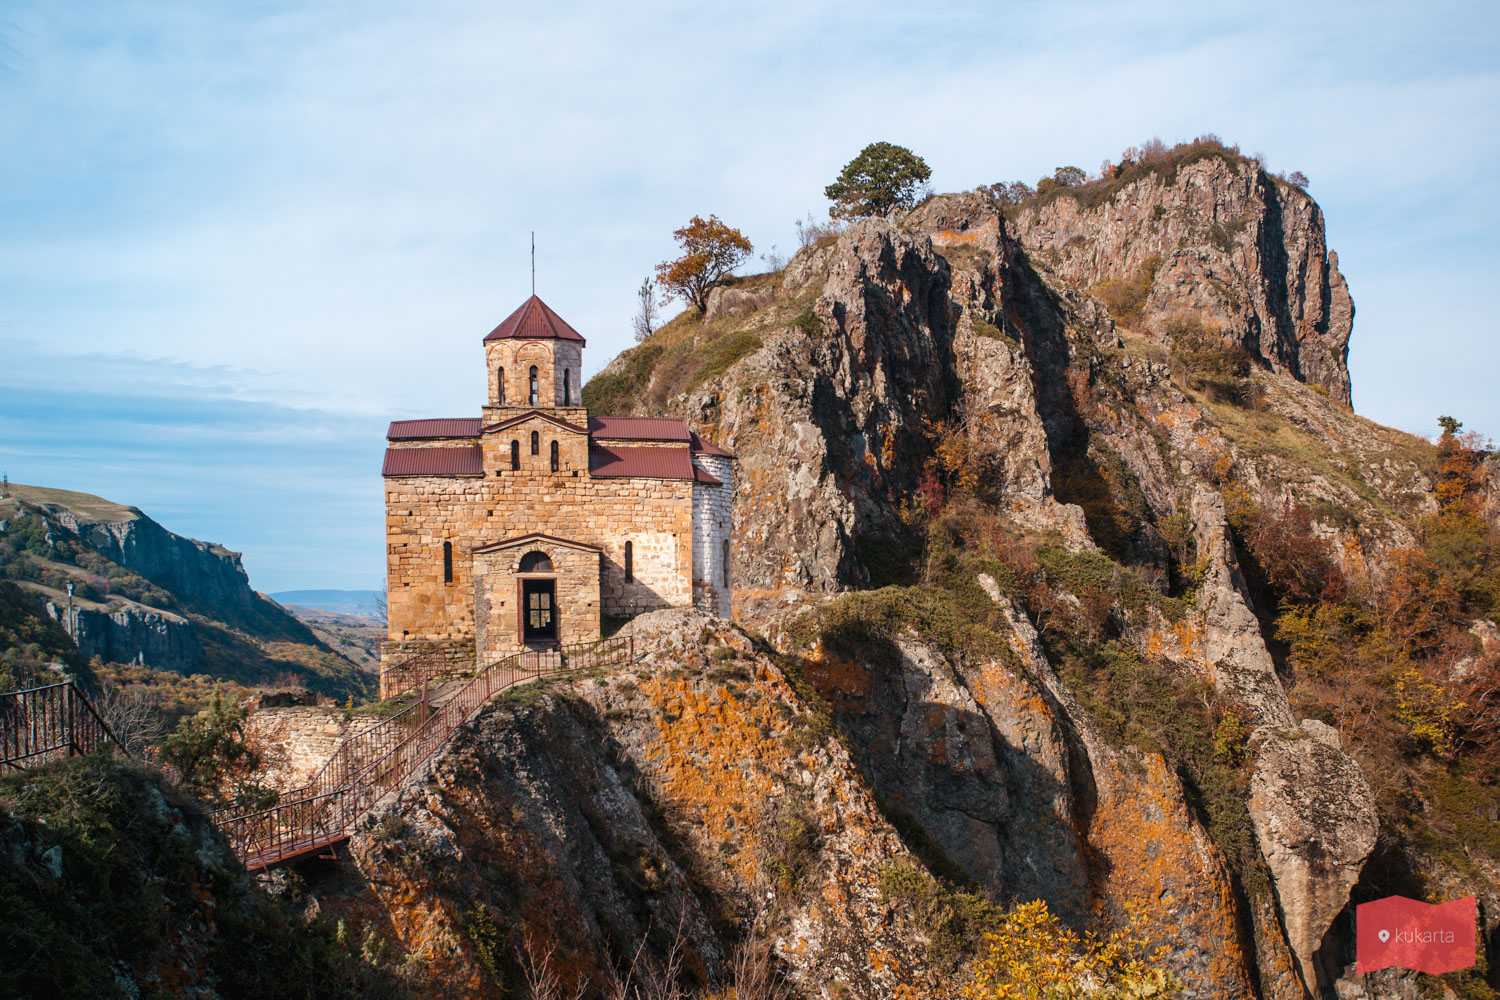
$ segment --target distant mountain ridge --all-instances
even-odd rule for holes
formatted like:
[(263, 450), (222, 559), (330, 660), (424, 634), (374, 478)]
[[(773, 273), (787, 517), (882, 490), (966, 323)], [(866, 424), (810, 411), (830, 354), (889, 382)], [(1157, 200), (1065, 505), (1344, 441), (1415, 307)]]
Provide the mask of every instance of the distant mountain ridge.
[(376, 590), (356, 590), (314, 589), (275, 592), (265, 595), (283, 606), (292, 606), (335, 613), (358, 615), (384, 619), (384, 592)]

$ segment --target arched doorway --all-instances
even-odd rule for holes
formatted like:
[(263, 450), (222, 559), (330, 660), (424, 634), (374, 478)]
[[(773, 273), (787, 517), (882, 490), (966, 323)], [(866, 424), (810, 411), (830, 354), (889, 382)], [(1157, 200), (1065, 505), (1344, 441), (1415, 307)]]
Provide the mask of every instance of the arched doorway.
[(527, 645), (556, 643), (558, 634), (556, 595), (556, 577), (540, 577), (528, 575), (554, 572), (550, 557), (545, 552), (531, 551), (522, 556), (518, 569), (519, 574), (525, 574), (520, 581), (522, 609), (522, 641)]

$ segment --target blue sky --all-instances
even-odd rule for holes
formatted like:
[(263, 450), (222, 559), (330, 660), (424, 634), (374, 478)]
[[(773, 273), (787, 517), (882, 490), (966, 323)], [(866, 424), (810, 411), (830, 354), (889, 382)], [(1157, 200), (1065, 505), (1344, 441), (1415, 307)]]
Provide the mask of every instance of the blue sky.
[(699, 4), (55, 3), (12, 0), (0, 10), (0, 464), (15, 480), (93, 492), (142, 507), (171, 529), (239, 549), (258, 589), (368, 588), (383, 582), (383, 535), (379, 462), (386, 419), (475, 413), (483, 395), (480, 338), (529, 293), (529, 231), (538, 232), (538, 292), (589, 338), (588, 373), (628, 345), (633, 292), (653, 264), (671, 254), (670, 232), (693, 214), (713, 212), (745, 231), (761, 250), (795, 248), (794, 219), (827, 209), (820, 190), (867, 141), (899, 141), (926, 157), (939, 191), (1044, 174), (1064, 162), (1089, 168), (1154, 134), (1170, 142), (1211, 131), (1311, 180), (1358, 308), (1351, 356), (1356, 410), (1381, 422), (1428, 434), (1440, 412), (1500, 438), (1500, 334), (1490, 300), (1500, 262), (1492, 172), (1500, 157), (1498, 17), (1492, 4), (767, 3), (730, 8)]

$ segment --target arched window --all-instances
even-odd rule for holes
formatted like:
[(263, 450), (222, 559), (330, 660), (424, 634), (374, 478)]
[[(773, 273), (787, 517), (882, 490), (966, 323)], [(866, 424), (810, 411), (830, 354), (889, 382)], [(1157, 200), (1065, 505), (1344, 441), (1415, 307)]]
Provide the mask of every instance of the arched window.
[(551, 471), (555, 472), (559, 471), (559, 443), (554, 439), (550, 444), (550, 465)]
[(625, 582), (633, 582), (634, 578), (633, 567), (633, 542), (627, 541), (624, 547), (624, 558)]
[(497, 367), (497, 400), (499, 405), (504, 405), (506, 401), (505, 378), (505, 370), (503, 366)]
[(519, 470), (520, 466), (520, 446), (518, 441), (512, 440), (510, 444), (510, 464), (512, 470)]
[(570, 381), (569, 369), (563, 369), (563, 406), (571, 406)]
[(533, 365), (529, 371), (529, 387), (530, 405), (538, 405), (539, 401), (539, 393), (538, 370), (537, 366)]
[(730, 543), (728, 539), (722, 540), (722, 550), (721, 557), (723, 586), (727, 589), (730, 585)]
[(530, 437), (530, 452), (533, 456), (539, 454), (539, 432), (535, 431), (532, 431)]
[(452, 543), (446, 540), (443, 544), (443, 561), (444, 583), (453, 583), (453, 564)]
[(519, 572), (527, 573), (553, 572), (553, 566), (549, 557), (544, 552), (534, 551), (525, 554), (520, 561)]

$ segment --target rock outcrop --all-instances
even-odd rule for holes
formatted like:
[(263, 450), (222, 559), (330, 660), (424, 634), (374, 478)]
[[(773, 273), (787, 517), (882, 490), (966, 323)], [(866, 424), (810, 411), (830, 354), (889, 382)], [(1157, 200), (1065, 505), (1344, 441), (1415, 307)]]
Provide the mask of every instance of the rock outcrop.
[(1248, 709), (1251, 717), (1258, 722), (1286, 729), (1296, 724), (1270, 654), (1261, 635), (1259, 622), (1251, 609), (1246, 585), (1238, 565), (1228, 528), (1222, 496), (1201, 487), (1194, 492), (1191, 503), (1197, 554), (1206, 562), (1205, 575), (1197, 594), (1202, 633), (1202, 656), (1215, 687)]
[(186, 610), (229, 623), (257, 637), (314, 644), (317, 640), (305, 625), (251, 588), (239, 554), (213, 543), (186, 538), (169, 531), (135, 507), (120, 505), (89, 494), (11, 483), (11, 493), (25, 505), (21, 509), (43, 518), (52, 537), (69, 537), (102, 557), (170, 593)]
[[(9, 496), (0, 499), (0, 576), (9, 576), (45, 603), (53, 620), (63, 622), (84, 660), (96, 657), (107, 663), (136, 665), (188, 675), (202, 673), (246, 683), (279, 682), (294, 678), (340, 699), (366, 688), (370, 680), (285, 609), (252, 589), (237, 553), (169, 532), (139, 510), (84, 493), (11, 483)], [(71, 619), (68, 612), (70, 584), (73, 589)]]
[(1320, 987), (1313, 958), (1334, 920), (1348, 903), (1350, 893), (1376, 843), (1378, 824), (1373, 792), (1357, 764), (1339, 750), (1336, 734), (1327, 726), (1312, 721), (1291, 733), (1264, 726), (1253, 734), (1249, 745), (1255, 761), (1251, 787), (1250, 812), (1259, 845), (1273, 876), (1283, 923), (1305, 984), (1315, 995)]
[[(129, 602), (122, 602), (112, 606), (74, 606), (71, 622), (64, 623), (82, 655), (87, 658), (98, 657), (108, 663), (137, 663), (185, 674), (193, 673), (201, 662), (203, 650), (194, 633), (192, 623), (179, 615)], [(46, 606), (49, 614), (60, 623), (68, 616), (67, 610), (49, 601)]]
[(645, 655), (633, 670), (500, 700), (457, 736), (422, 784), (404, 791), (351, 841), (350, 849), (361, 890), (351, 896), (323, 898), (320, 906), (389, 935), (390, 944), (425, 967), (423, 995), (495, 997), (518, 944), (545, 941), (569, 992), (581, 980), (598, 990), (642, 948), (643, 962), (663, 962), (679, 930), (687, 946), (687, 978), (704, 984), (722, 979), (736, 939), (747, 932), (770, 940), (793, 983), (808, 994), (885, 998), (922, 958), (925, 937), (891, 921), (879, 888), (883, 871), (915, 861), (885, 818), (844, 748), (797, 694), (765, 650), (736, 628), (685, 610), (642, 615), (630, 627)]
[(1108, 280), (1133, 281), (1152, 276), (1144, 316), (1148, 326), (1181, 312), (1197, 315), (1279, 371), (1325, 389), (1331, 397), (1349, 407), (1351, 399), (1346, 357), (1355, 309), (1334, 253), (1328, 252), (1322, 211), (1306, 193), (1267, 174), (1250, 161), (1225, 153), (1213, 152), (1175, 167), (1164, 167), (1133, 181), (1077, 194), (1066, 191), (1018, 210), (1012, 230), (1030, 257), (1065, 280), (1089, 286)]

